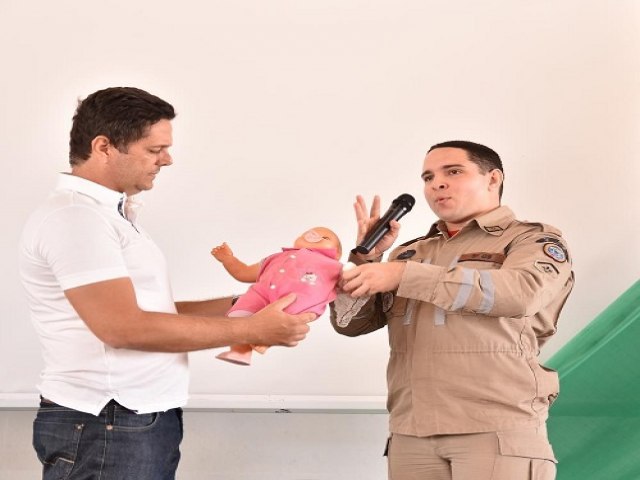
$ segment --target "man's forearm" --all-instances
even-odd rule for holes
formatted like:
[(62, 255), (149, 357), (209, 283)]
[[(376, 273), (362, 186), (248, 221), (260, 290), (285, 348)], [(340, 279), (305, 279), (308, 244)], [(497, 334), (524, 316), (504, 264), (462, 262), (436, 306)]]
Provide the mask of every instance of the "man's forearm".
[(224, 298), (219, 298), (201, 301), (184, 301), (175, 303), (178, 313), (187, 315), (210, 316), (224, 316), (231, 306), (233, 297), (222, 297)]

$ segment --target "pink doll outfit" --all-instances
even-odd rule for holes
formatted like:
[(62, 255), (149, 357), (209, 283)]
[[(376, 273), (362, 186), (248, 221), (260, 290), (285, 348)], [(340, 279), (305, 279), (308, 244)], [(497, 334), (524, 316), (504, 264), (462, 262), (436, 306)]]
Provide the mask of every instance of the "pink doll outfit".
[(245, 294), (241, 296), (229, 311), (227, 316), (247, 316), (258, 311), (274, 301), (290, 293), (296, 293), (297, 299), (283, 311), (294, 314), (305, 312), (312, 312), (321, 315), (324, 311), (328, 303), (336, 298), (336, 285), (339, 279), (342, 268), (342, 264), (335, 258), (335, 249), (282, 248), (282, 252), (269, 256), (263, 260), (258, 276), (257, 282), (253, 284)]
[[(342, 264), (335, 259), (336, 249), (283, 248), (281, 252), (265, 258), (262, 262), (257, 281), (240, 297), (227, 313), (227, 317), (242, 317), (249, 316), (282, 297), (292, 292), (296, 294), (296, 300), (283, 310), (288, 313), (295, 314), (311, 311), (319, 316), (324, 312), (328, 303), (336, 299), (336, 286), (342, 270)], [(249, 365), (253, 348), (262, 353), (268, 347), (241, 345), (219, 354), (216, 358), (240, 365)]]

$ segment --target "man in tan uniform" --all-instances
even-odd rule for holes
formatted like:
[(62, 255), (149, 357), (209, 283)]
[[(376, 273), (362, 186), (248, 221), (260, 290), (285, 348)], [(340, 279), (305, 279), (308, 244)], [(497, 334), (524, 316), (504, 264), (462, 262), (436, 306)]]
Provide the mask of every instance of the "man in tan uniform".
[[(546, 421), (550, 404), (558, 394), (557, 374), (538, 363), (539, 348), (555, 332), (558, 317), (574, 283), (568, 250), (559, 230), (544, 224), (516, 220), (510, 209), (500, 205), (504, 175), (500, 158), (492, 149), (472, 142), (454, 141), (434, 145), (425, 157), (422, 175), (426, 200), (439, 219), (427, 235), (394, 248), (387, 262), (380, 263), (381, 257), (398, 236), (399, 224), (391, 221), (391, 230), (368, 255), (352, 254), (350, 260), (358, 266), (343, 273), (343, 291), (332, 306), (332, 324), (339, 333), (357, 337), (388, 325), (391, 351), (388, 369), (388, 409), (390, 413), (389, 478), (393, 480), (549, 480), (555, 479), (555, 459), (546, 434)], [(375, 198), (370, 214), (361, 196), (355, 204), (359, 242), (379, 217), (379, 198)]]

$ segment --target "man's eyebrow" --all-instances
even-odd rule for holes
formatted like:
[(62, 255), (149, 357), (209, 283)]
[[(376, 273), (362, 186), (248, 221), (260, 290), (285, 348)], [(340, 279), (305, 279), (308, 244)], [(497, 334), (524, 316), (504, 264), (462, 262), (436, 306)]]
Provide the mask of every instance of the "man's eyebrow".
[[(466, 166), (462, 164), (447, 164), (449, 165), (444, 165), (440, 167), (440, 170), (446, 170), (452, 168), (462, 168)], [(426, 170), (421, 174), (421, 178), (424, 178), (426, 175), (434, 173), (430, 170)]]

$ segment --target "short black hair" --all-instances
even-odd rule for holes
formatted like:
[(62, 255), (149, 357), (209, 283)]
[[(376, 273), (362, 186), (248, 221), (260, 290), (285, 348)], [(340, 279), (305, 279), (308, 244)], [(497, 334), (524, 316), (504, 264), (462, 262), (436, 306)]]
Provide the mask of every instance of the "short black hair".
[(431, 146), (427, 153), (439, 148), (458, 148), (466, 151), (470, 161), (478, 165), (480, 171), (484, 174), (496, 169), (500, 170), (503, 175), (503, 180), (499, 192), (499, 197), (502, 197), (504, 186), (504, 171), (502, 162), (499, 155), (492, 149), (484, 145), (469, 141), (459, 140), (452, 140), (439, 143)]
[(129, 144), (142, 138), (146, 135), (148, 128), (163, 119), (172, 120), (176, 115), (173, 105), (141, 89), (130, 87), (112, 87), (94, 92), (83, 100), (79, 101), (73, 120), (70, 135), (70, 143), (69, 161), (72, 166), (80, 164), (89, 158), (91, 151), (91, 143), (96, 136), (103, 135), (119, 150), (125, 152)]

